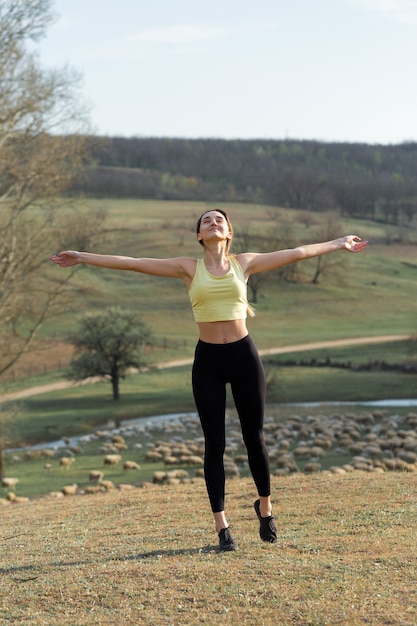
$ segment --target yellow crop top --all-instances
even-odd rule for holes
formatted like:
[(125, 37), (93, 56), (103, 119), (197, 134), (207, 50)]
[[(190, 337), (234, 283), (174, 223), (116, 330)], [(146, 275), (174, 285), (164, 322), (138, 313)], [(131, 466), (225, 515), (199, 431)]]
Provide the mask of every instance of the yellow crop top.
[(252, 317), (254, 313), (247, 300), (247, 287), (242, 267), (235, 257), (229, 255), (230, 269), (225, 275), (218, 277), (208, 272), (203, 259), (197, 260), (196, 271), (188, 292), (196, 322), (210, 322), (246, 319), (248, 311)]

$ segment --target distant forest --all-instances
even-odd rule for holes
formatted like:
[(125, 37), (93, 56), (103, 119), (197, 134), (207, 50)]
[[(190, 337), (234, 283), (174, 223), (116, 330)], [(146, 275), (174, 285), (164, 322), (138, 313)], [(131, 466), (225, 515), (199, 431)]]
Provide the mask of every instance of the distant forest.
[(412, 142), (395, 145), (378, 145), (286, 140), (231, 140), (209, 139), (135, 138), (99, 138), (93, 153), (94, 163), (74, 185), (73, 191), (97, 197), (128, 197), (219, 202), (245, 202), (276, 205), (309, 211), (338, 211), (341, 216), (375, 220), (388, 224), (405, 227), (415, 226), (417, 221), (417, 143)]

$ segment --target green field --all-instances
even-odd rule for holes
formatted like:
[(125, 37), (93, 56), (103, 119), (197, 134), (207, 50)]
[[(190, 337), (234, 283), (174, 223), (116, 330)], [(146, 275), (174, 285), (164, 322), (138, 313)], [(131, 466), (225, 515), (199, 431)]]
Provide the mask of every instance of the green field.
[[(416, 245), (384, 245), (388, 226), (354, 221), (341, 223), (342, 233), (354, 232), (372, 241), (361, 255), (338, 254), (331, 257), (341, 263), (318, 285), (311, 285), (316, 260), (299, 263), (300, 282), (287, 284), (271, 281), (262, 290), (256, 307), (257, 315), (250, 323), (250, 331), (260, 348), (344, 337), (415, 332), (417, 325), (415, 298), (417, 279)], [(196, 333), (185, 287), (180, 281), (88, 267), (83, 267), (75, 279), (66, 314), (44, 325), (41, 338), (61, 338), (76, 327), (79, 315), (117, 303), (122, 307), (139, 311), (151, 327), (160, 345), (168, 344), (167, 354), (192, 354)], [(201, 256), (201, 249), (195, 238), (195, 220), (210, 204), (127, 200), (111, 201), (86, 201), (86, 209), (103, 205), (108, 214), (107, 223), (110, 233), (102, 247), (96, 251), (137, 256), (164, 257), (184, 255)], [(225, 206), (231, 215), (236, 235), (244, 229), (265, 233), (281, 224), (290, 227), (297, 240), (306, 243), (318, 240), (315, 232), (326, 217), (314, 214), (315, 225), (307, 227), (301, 222), (300, 212), (281, 209), (281, 221), (270, 218), (271, 207), (248, 205)], [(52, 280), (56, 272), (65, 271), (54, 266), (44, 265)], [(156, 349), (155, 361), (166, 358)]]
[[(261, 289), (256, 316), (247, 323), (259, 350), (347, 338), (415, 333), (417, 329), (416, 294), (417, 279), (416, 244), (410, 235), (408, 244), (387, 246), (385, 242), (389, 226), (367, 222), (342, 223), (343, 233), (352, 232), (372, 241), (360, 255), (334, 254), (340, 262), (317, 286), (311, 283), (316, 261), (299, 263), (299, 282), (283, 283), (271, 280)], [(82, 266), (75, 278), (63, 314), (50, 320), (42, 329), (35, 354), (29, 356), (29, 366), (19, 366), (13, 376), (4, 376), (0, 388), (2, 393), (63, 380), (68, 359), (67, 333), (76, 329), (80, 315), (116, 304), (123, 308), (138, 310), (154, 333), (155, 344), (147, 357), (150, 364), (192, 357), (197, 334), (185, 288), (180, 281)], [(55, 440), (66, 435), (84, 433), (113, 420), (194, 410), (188, 366), (128, 376), (121, 384), (121, 401), (112, 402), (110, 384), (105, 382), (32, 396), (5, 406), (14, 416), (7, 425), (7, 438), (13, 444)], [(140, 256), (202, 255), (194, 231), (196, 218), (211, 204), (126, 200), (114, 201), (90, 200), (84, 202), (85, 210), (101, 207), (107, 211), (108, 237), (98, 251)], [(267, 368), (271, 383), (268, 388), (268, 403), (320, 401), (360, 401), (383, 398), (416, 398), (416, 376), (392, 372), (361, 372), (329, 368), (287, 367), (273, 364), (282, 360), (282, 356), (268, 357)], [(290, 228), (298, 240), (306, 243), (317, 240), (314, 231), (326, 217), (314, 214), (314, 224), (307, 227), (298, 211), (251, 205), (221, 205), (230, 212), (237, 237), (240, 228), (263, 232), (280, 225)], [(318, 351), (314, 354), (318, 359), (349, 360), (359, 364), (378, 359), (393, 363), (408, 363), (416, 360), (415, 342), (408, 341)], [(46, 261), (44, 269), (52, 281), (57, 272), (66, 272)], [(311, 352), (298, 353), (293, 358), (311, 358)], [(270, 216), (278, 210), (279, 220)]]
[[(191, 365), (128, 375), (121, 383), (121, 399), (116, 402), (112, 400), (110, 383), (105, 381), (36, 395), (9, 403), (14, 415), (8, 426), (9, 435), (15, 445), (53, 441), (61, 438), (89, 432), (107, 423), (146, 416), (193, 411), (194, 407), (191, 385)], [(285, 359), (309, 359), (313, 356), (320, 360), (332, 352), (328, 349), (265, 357), (264, 361), (268, 380), (267, 400), (268, 404), (311, 402), (360, 402), (378, 399), (417, 398), (417, 375), (396, 372), (360, 371), (339, 368), (286, 366), (279, 364)], [(395, 342), (388, 344), (343, 348), (338, 348), (332, 355), (332, 359), (361, 364), (388, 355), (392, 362), (403, 363), (409, 360), (408, 342)], [(233, 407), (232, 398), (228, 395), (228, 406)]]

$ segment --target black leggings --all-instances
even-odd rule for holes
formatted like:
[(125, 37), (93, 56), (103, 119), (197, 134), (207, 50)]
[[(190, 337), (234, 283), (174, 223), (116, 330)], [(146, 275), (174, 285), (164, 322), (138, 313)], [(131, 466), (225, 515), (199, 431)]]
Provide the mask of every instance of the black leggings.
[(251, 338), (247, 336), (241, 340), (227, 344), (210, 344), (199, 340), (196, 347), (192, 375), (193, 392), (205, 439), (205, 451), (204, 464), (205, 478), (212, 511), (219, 512), (224, 510), (225, 488), (225, 476), (223, 458), (226, 443), (225, 430), (226, 384), (230, 383), (235, 405), (239, 416), (243, 439), (246, 446), (251, 473), (260, 496), (270, 496), (270, 479), (268, 455), (263, 434), (263, 424), (265, 400), (265, 375), (257, 350)]

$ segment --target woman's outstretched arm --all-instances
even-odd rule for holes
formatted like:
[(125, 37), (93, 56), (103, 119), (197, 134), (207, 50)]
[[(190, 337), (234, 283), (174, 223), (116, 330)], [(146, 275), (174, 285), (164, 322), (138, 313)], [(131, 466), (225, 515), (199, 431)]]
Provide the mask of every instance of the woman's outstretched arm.
[(300, 246), (292, 249), (281, 250), (268, 253), (245, 253), (237, 255), (237, 257), (247, 275), (272, 270), (302, 260), (316, 257), (340, 250), (356, 253), (362, 251), (368, 242), (355, 235), (350, 235), (326, 242)]
[(110, 269), (134, 271), (159, 276), (172, 277), (185, 279), (187, 277), (192, 276), (195, 270), (195, 259), (188, 257), (180, 257), (165, 259), (142, 258), (114, 255), (105, 255), (86, 252), (82, 252), (69, 250), (61, 252), (50, 257), (51, 262), (62, 267), (68, 267), (80, 264), (86, 264)]

